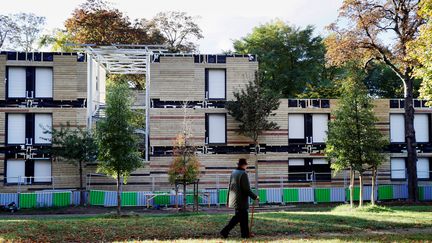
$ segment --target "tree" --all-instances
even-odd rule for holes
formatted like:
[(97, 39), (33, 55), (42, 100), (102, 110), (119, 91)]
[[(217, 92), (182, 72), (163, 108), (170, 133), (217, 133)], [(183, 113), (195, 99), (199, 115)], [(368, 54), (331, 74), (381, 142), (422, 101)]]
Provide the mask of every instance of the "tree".
[(60, 29), (54, 29), (51, 34), (46, 34), (41, 37), (39, 41), (39, 47), (50, 46), (51, 46), (51, 50), (55, 52), (72, 52), (74, 51), (74, 47), (72, 44), (72, 37), (67, 31)]
[(187, 184), (195, 183), (199, 177), (200, 169), (200, 164), (198, 158), (196, 154), (196, 147), (191, 144), (190, 139), (193, 136), (190, 117), (188, 113), (188, 104), (186, 101), (183, 105), (183, 131), (177, 135), (176, 139), (173, 146), (173, 159), (172, 163), (168, 172), (169, 178), (170, 183), (176, 185), (176, 194), (177, 192), (177, 184), (183, 184), (183, 211), (186, 212), (186, 200)]
[(199, 39), (203, 38), (202, 31), (196, 22), (197, 17), (188, 16), (186, 12), (171, 11), (166, 12), (161, 12), (156, 15), (150, 22), (150, 24), (153, 24), (155, 28), (161, 32), (164, 36), (169, 49), (172, 52), (192, 52), (197, 50), (197, 45), (191, 41), (195, 38)]
[(80, 182), (80, 192), (81, 190), (80, 204), (83, 205), (84, 203), (84, 194), (83, 171), (83, 167), (85, 163), (94, 162), (96, 161), (98, 152), (98, 148), (94, 137), (90, 130), (83, 129), (79, 127), (75, 129), (71, 129), (69, 122), (67, 125), (61, 125), (60, 129), (53, 128), (47, 133), (51, 133), (51, 137), (52, 147), (50, 148), (50, 152), (54, 157), (58, 157), (62, 158), (71, 164), (78, 165), (79, 170)]
[(284, 97), (292, 97), (303, 93), (307, 84), (323, 80), (322, 76), (325, 69), (325, 49), (322, 42), (322, 38), (313, 34), (314, 29), (311, 25), (303, 29), (288, 25), (280, 20), (277, 20), (266, 24), (255, 27), (251, 33), (241, 39), (234, 42), (234, 46), (235, 52), (245, 54), (253, 53), (258, 56), (260, 69), (263, 73), (263, 83), (265, 87)]
[(65, 22), (65, 27), (72, 43), (79, 44), (93, 44), (100, 45), (123, 44), (162, 44), (165, 40), (158, 30), (144, 28), (137, 22), (133, 23), (120, 11), (110, 6), (106, 1), (100, 0), (88, 0), (85, 3), (80, 5)]
[(99, 150), (98, 159), (100, 162), (98, 165), (98, 171), (106, 174), (116, 179), (117, 183), (117, 212), (119, 216), (121, 212), (121, 189), (122, 179), (125, 184), (131, 172), (142, 166), (142, 161), (138, 147), (138, 140), (135, 134), (135, 128), (132, 124), (134, 116), (131, 106), (132, 103), (130, 91), (126, 85), (122, 84), (117, 84), (108, 87), (106, 99), (106, 117), (96, 123), (96, 136)]
[(426, 0), (421, 2), (419, 14), (427, 21), (426, 24), (421, 27), (419, 35), (417, 39), (411, 42), (409, 46), (410, 56), (419, 62), (420, 65), (415, 66), (415, 76), (422, 79), (420, 93), (421, 98), (427, 100), (427, 105), (432, 105), (432, 39), (432, 0)]
[(200, 163), (196, 154), (196, 148), (190, 144), (189, 140), (190, 136), (186, 133), (182, 133), (177, 136), (174, 145), (174, 156), (173, 161), (168, 172), (169, 178), (170, 183), (175, 184), (179, 183), (183, 185), (183, 211), (186, 212), (186, 200), (187, 184), (195, 183), (199, 176)]
[(371, 98), (368, 96), (366, 88), (362, 82), (363, 78), (359, 73), (354, 72), (347, 81), (343, 83), (341, 92), (345, 95), (340, 97), (337, 109), (334, 112), (335, 119), (329, 123), (328, 133), (325, 152), (328, 157), (332, 160), (331, 167), (337, 172), (349, 168), (350, 170), (350, 203), (353, 208), (353, 196), (355, 171), (359, 171), (359, 184), (360, 188), (359, 201), (359, 206), (363, 205), (363, 174), (369, 164), (377, 167), (384, 159), (382, 152), (386, 143), (383, 136), (375, 126), (376, 118), (373, 112), (373, 106)]
[(363, 60), (366, 66), (372, 59), (381, 62), (388, 66), (399, 78), (403, 85), (404, 93), (405, 129), (407, 149), (407, 163), (409, 199), (418, 201), (418, 187), (416, 169), (417, 154), (415, 133), (414, 126), (414, 108), (413, 104), (414, 86), (414, 68), (417, 63), (410, 59), (408, 55), (408, 45), (411, 41), (415, 40), (418, 35), (420, 27), (425, 23), (425, 19), (418, 15), (419, 6), (420, 0), (414, 0), (408, 1), (402, 0), (344, 0), (343, 4), (339, 11), (340, 18), (336, 23), (329, 26), (333, 33), (326, 41), (327, 47), (327, 57), (330, 62), (337, 65), (345, 62), (348, 60)]
[(258, 191), (258, 163), (257, 156), (259, 152), (259, 136), (266, 130), (277, 129), (278, 127), (276, 123), (268, 120), (269, 117), (275, 115), (273, 111), (277, 110), (280, 104), (279, 97), (265, 90), (262, 85), (263, 83), (263, 76), (256, 71), (254, 79), (249, 81), (247, 85), (242, 90), (233, 92), (234, 100), (227, 102), (225, 107), (230, 115), (239, 123), (239, 134), (246, 136), (252, 139), (254, 147), (255, 163), (255, 187)]
[(0, 15), (0, 47), (1, 49), (10, 37), (13, 32), (16, 31), (16, 26), (14, 22), (12, 20), (10, 16), (2, 15)]
[(19, 13), (11, 16), (11, 20), (14, 24), (14, 31), (10, 32), (9, 40), (9, 44), (17, 50), (21, 50), (26, 52), (30, 52), (35, 50), (35, 45), (42, 31), (45, 24), (45, 17), (38, 16), (32, 13)]

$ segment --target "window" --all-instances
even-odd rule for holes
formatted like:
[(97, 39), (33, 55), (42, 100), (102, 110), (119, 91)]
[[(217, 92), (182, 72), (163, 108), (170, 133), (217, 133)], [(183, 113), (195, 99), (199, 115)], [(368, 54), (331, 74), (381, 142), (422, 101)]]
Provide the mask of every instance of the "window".
[(405, 179), (406, 177), (405, 169), (406, 167), (404, 158), (391, 158), (391, 179)]
[(51, 144), (51, 133), (45, 133), (46, 130), (50, 130), (52, 127), (52, 114), (35, 114), (31, 113), (21, 114), (9, 113), (11, 114), (7, 114), (7, 145), (21, 145), (26, 144), (30, 145), (35, 144)]
[(8, 114), (7, 117), (7, 143), (10, 144), (25, 144), (26, 134), (26, 114)]
[(327, 138), (328, 122), (328, 114), (313, 114), (312, 117), (312, 131), (313, 143), (324, 143)]
[(207, 114), (206, 121), (207, 121), (206, 138), (206, 143), (211, 144), (226, 144), (226, 114)]
[(8, 97), (13, 98), (25, 98), (26, 96), (26, 68), (22, 67), (9, 67), (8, 70), (8, 76), (7, 80), (8, 86)]
[(305, 123), (304, 118), (305, 118), (304, 114), (289, 114), (288, 117), (289, 129), (288, 127), (289, 135), (289, 139), (300, 139), (304, 140), (305, 136), (305, 127), (304, 129)]
[(328, 122), (329, 118), (329, 114), (288, 114), (288, 131), (289, 143), (305, 143), (309, 144), (316, 143), (324, 143), (327, 138)]
[[(405, 143), (405, 125), (404, 123), (405, 119), (404, 114), (390, 114), (390, 139), (392, 143)], [(414, 114), (414, 128), (416, 132), (416, 142), (429, 142), (429, 114)]]
[(415, 133), (417, 142), (429, 142), (429, 118), (428, 114), (415, 114), (414, 119), (414, 128), (416, 132)]
[(206, 69), (206, 97), (207, 99), (220, 100), (225, 100), (226, 98), (226, 70), (224, 69)]
[(310, 181), (314, 179), (317, 181), (331, 181), (331, 171), (330, 164), (327, 159), (323, 158), (313, 158), (299, 159), (295, 158), (293, 159), (289, 159), (288, 164), (288, 170), (289, 174), (288, 179), (290, 181)]
[(304, 166), (305, 164), (305, 163), (304, 159), (289, 159), (289, 166)]
[(429, 158), (418, 158), (417, 165), (417, 175), (418, 179), (429, 179), (430, 177), (430, 165)]
[(35, 160), (34, 163), (34, 182), (51, 182), (51, 161), (47, 159), (41, 159), (39, 160)]
[(16, 183), (20, 182), (23, 183), (25, 178), (25, 161), (23, 160), (7, 160), (6, 165), (6, 182), (9, 183)]
[(50, 67), (7, 67), (7, 98), (53, 98), (53, 69)]
[(50, 144), (51, 134), (49, 133), (45, 133), (45, 131), (50, 130), (51, 130), (52, 126), (52, 115), (50, 114), (35, 114), (35, 120), (34, 118), (35, 123), (34, 127), (35, 135), (35, 144)]
[(390, 141), (393, 143), (401, 143), (405, 142), (405, 137), (404, 118), (404, 114), (390, 114)]
[(53, 90), (53, 69), (51, 68), (36, 68), (35, 91), (35, 97), (38, 98), (52, 98), (53, 96), (52, 92)]

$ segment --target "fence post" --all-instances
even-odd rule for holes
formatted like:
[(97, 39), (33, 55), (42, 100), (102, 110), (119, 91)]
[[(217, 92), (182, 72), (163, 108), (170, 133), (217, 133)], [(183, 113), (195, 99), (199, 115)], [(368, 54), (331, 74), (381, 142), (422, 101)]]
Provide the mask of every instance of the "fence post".
[(344, 202), (347, 203), (346, 191), (347, 187), (347, 170), (345, 170), (343, 171), (344, 181), (344, 196), (345, 194), (344, 198)]
[(314, 204), (318, 204), (317, 203), (315, 195), (315, 186), (316, 188), (315, 182), (316, 178), (315, 177), (315, 173), (313, 170), (311, 175), (312, 177), (312, 190), (313, 190), (312, 192)]
[(284, 184), (283, 180), (283, 176), (281, 174), (280, 179), (280, 187), (281, 193), (280, 191), (281, 201), (282, 205), (283, 203), (283, 191), (284, 185), (282, 184)]
[(217, 196), (217, 203), (218, 207), (220, 207), (219, 194), (220, 196), (219, 192), (220, 190), (219, 179), (219, 174), (216, 174), (216, 180)]

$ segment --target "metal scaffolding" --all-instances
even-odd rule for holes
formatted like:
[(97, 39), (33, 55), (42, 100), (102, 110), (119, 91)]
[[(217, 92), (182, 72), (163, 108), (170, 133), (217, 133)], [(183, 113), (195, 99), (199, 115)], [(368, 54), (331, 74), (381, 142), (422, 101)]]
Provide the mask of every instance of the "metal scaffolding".
[(88, 125), (91, 126), (93, 114), (98, 112), (99, 104), (94, 112), (93, 109), (93, 102), (97, 102), (100, 103), (100, 100), (94, 100), (93, 93), (93, 83), (99, 79), (99, 71), (98, 69), (96, 78), (93, 77), (93, 61), (99, 66), (95, 68), (104, 68), (108, 74), (139, 74), (144, 75), (146, 79), (145, 90), (145, 103), (144, 107), (145, 111), (145, 160), (149, 161), (149, 122), (150, 86), (150, 68), (151, 58), (156, 56), (158, 54), (167, 53), (167, 48), (162, 45), (121, 45), (99, 46), (93, 46), (87, 45), (84, 49), (87, 55), (87, 61), (88, 65), (87, 74), (87, 106), (89, 110), (88, 115)]

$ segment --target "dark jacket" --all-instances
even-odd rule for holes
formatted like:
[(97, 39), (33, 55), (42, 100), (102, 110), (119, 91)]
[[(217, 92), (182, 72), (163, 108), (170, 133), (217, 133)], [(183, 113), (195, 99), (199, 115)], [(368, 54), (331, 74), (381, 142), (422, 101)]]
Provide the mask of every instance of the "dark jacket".
[(249, 203), (248, 196), (255, 200), (258, 197), (251, 190), (249, 181), (248, 176), (245, 170), (240, 168), (236, 168), (232, 173), (230, 179), (229, 189), (227, 201), (229, 207), (234, 208), (238, 210), (245, 209), (249, 209)]

